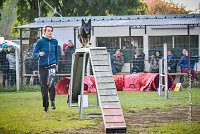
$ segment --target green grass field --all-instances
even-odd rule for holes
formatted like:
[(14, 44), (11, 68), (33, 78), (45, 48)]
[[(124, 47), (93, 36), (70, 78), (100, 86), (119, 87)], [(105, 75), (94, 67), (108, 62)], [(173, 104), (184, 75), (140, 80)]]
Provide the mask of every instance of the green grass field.
[[(57, 110), (51, 110), (51, 108), (47, 114), (42, 111), (42, 103), (40, 91), (32, 91), (4, 92), (0, 93), (0, 134), (15, 133), (65, 133), (104, 133), (102, 119), (100, 118), (86, 118), (80, 119), (79, 114), (79, 109), (72, 109), (68, 108), (66, 103), (67, 95), (56, 95), (56, 102)], [(168, 134), (176, 133), (185, 133), (198, 134), (200, 131), (200, 88), (192, 88), (192, 122), (190, 125), (188, 122), (188, 113), (189, 109), (188, 104), (188, 92), (186, 88), (181, 92), (170, 92), (169, 97), (171, 98), (167, 99), (163, 96), (158, 96), (156, 92), (118, 92), (125, 117), (127, 125), (127, 133), (170, 133)], [(100, 108), (88, 108), (83, 110), (85, 118), (87, 114), (94, 113), (101, 113)], [(96, 94), (89, 94), (89, 104), (95, 105), (96, 101)]]

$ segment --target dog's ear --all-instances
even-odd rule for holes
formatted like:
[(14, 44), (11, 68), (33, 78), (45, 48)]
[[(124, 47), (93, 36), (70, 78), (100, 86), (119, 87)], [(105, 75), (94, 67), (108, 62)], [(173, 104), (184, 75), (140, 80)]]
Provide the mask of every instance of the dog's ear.
[(91, 25), (91, 19), (89, 19), (88, 22), (89, 25)]
[(82, 25), (86, 24), (85, 23), (85, 22), (82, 18)]

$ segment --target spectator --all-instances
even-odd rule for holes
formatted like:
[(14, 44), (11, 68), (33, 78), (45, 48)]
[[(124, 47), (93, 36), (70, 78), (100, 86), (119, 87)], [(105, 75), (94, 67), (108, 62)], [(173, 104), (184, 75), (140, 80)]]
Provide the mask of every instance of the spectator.
[(144, 62), (145, 54), (143, 53), (141, 48), (137, 48), (136, 51), (136, 52), (133, 58), (133, 66), (131, 72), (132, 70), (132, 74), (133, 73), (143, 72), (144, 70), (144, 65), (145, 67)]
[[(26, 55), (25, 62), (25, 68), (26, 74), (33, 74), (33, 71), (38, 71), (38, 63), (36, 58), (33, 58), (32, 54), (31, 53), (27, 53)], [(26, 79), (26, 84), (29, 85), (30, 84), (30, 80), (31, 76), (27, 76)], [(37, 83), (38, 79), (36, 78), (34, 78), (33, 83), (35, 86)]]
[(185, 55), (185, 54), (187, 50), (186, 48), (183, 48), (181, 55), (178, 57), (180, 58)]
[(36, 45), (38, 40), (41, 38), (39, 37), (37, 37), (36, 40), (35, 44), (34, 42), (32, 46), (32, 51), (34, 51)]
[(70, 74), (71, 72), (72, 57), (72, 55), (75, 51), (75, 47), (72, 41), (70, 39), (66, 45), (66, 43), (64, 44), (63, 45), (64, 56), (62, 57), (64, 57), (63, 60), (62, 65), (63, 63), (63, 71), (66, 73)]
[[(184, 55), (180, 58), (178, 62), (178, 66), (180, 66), (181, 70), (181, 72), (186, 73), (190, 70), (191, 70), (192, 79), (193, 78), (197, 78), (197, 74), (196, 73), (193, 69), (195, 64), (195, 60), (190, 54), (190, 58), (189, 56), (189, 52), (186, 50)], [(190, 65), (189, 62), (189, 57), (190, 59)]]
[(0, 54), (0, 71), (2, 72), (3, 76), (3, 84), (2, 82), (4, 88), (6, 84), (6, 80), (8, 80), (8, 75), (9, 67), (9, 63), (6, 57), (7, 53), (5, 50), (7, 50), (5, 48), (7, 47), (3, 47), (2, 49), (1, 47)]
[(153, 73), (159, 73), (159, 59), (163, 59), (162, 58), (160, 51), (156, 51), (154, 55), (152, 55), (150, 62), (150, 72)]
[(111, 57), (111, 62), (112, 70), (113, 74), (121, 72), (122, 68), (124, 64), (124, 58), (122, 53), (120, 49), (116, 49), (114, 53)]
[(16, 84), (16, 64), (15, 49), (14, 48), (10, 48), (10, 53), (6, 55), (7, 60), (8, 58), (9, 66), (9, 81), (8, 81), (10, 86), (12, 86)]
[[(167, 61), (168, 69), (169, 73), (176, 73), (177, 69), (177, 63), (175, 57), (175, 56), (172, 52), (172, 50), (168, 50), (167, 53)], [(175, 75), (173, 75), (172, 78), (175, 79)]]

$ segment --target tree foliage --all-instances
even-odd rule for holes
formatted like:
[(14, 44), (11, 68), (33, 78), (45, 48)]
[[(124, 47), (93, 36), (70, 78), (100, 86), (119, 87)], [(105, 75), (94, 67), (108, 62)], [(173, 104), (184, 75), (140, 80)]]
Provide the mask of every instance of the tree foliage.
[[(0, 0), (0, 12), (2, 10), (3, 6), (3, 3), (6, 1), (4, 0)], [(1, 12), (0, 13), (0, 21), (1, 19)]]
[[(139, 1), (141, 0), (46, 0), (54, 9), (63, 16), (93, 16), (114, 15), (128, 15), (141, 14), (145, 14), (146, 12), (146, 4), (142, 2)], [(33, 22), (34, 18), (40, 17), (38, 15), (38, 0), (19, 0), (18, 5), (17, 3), (18, 9), (17, 13), (18, 15), (17, 19), (22, 23), (26, 23)], [(55, 12), (42, 0), (40, 0), (41, 17), (46, 17), (48, 13), (50, 13), (54, 16), (60, 16)]]
[[(141, 14), (145, 14), (146, 12), (146, 4), (142, 2), (139, 1), (141, 0), (45, 0), (48, 4), (45, 3), (44, 0), (39, 0), (40, 2), (40, 17), (47, 17), (47, 15), (58, 16), (59, 16), (58, 13), (62, 15), (63, 16), (88, 16), (119, 15), (126, 15)], [(17, 12), (17, 19), (19, 24), (26, 24), (34, 21), (34, 19), (39, 17), (38, 11), (38, 0), (19, 0), (17, 4), (18, 9)], [(36, 33), (32, 31), (30, 34), (29, 42), (30, 46), (35, 40)]]
[(2, 5), (2, 7), (0, 11), (1, 16), (0, 25), (0, 35), (6, 37), (4, 38), (9, 38), (13, 35), (10, 34), (14, 24), (16, 20), (16, 10), (15, 5), (16, 7), (17, 0), (6, 0)]
[(160, 0), (153, 0), (149, 2), (147, 2), (148, 10), (148, 12), (146, 13), (151, 14), (187, 14), (191, 11), (187, 11), (185, 7), (185, 6), (173, 3), (174, 2), (168, 2)]
[[(45, 0), (46, 1), (59, 13), (63, 16), (91, 16), (124, 15), (146, 14), (147, 8), (145, 3), (141, 2), (139, 1), (141, 0)], [(40, 2), (40, 17), (47, 17), (48, 15), (55, 16), (59, 16), (56, 12), (49, 7), (44, 1), (44, 0), (0, 0), (0, 13), (1, 19), (5, 19), (1, 21), (1, 31), (5, 32), (4, 36), (10, 36), (10, 32), (16, 33), (17, 31), (10, 27), (13, 27), (13, 21), (15, 21), (15, 26), (26, 24), (30, 23), (34, 21), (34, 19), (39, 17), (38, 8), (38, 1)], [(16, 4), (16, 9), (15, 7)], [(16, 20), (17, 17), (17, 22)]]
[[(38, 10), (38, 0), (18, 0), (17, 5), (17, 19), (19, 23), (19, 24), (23, 25), (21, 24), (26, 24), (34, 21), (34, 18), (38, 18), (39, 17)], [(44, 3), (41, 3), (40, 7), (41, 6), (42, 13), (41, 11), (42, 15), (42, 16), (46, 16), (48, 11), (47, 10), (45, 5), (44, 7)]]

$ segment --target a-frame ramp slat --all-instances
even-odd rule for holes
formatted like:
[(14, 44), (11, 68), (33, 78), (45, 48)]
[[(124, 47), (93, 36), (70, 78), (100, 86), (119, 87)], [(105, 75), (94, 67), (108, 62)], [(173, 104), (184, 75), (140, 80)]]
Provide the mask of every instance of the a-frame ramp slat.
[(105, 127), (105, 131), (108, 132), (126, 132), (126, 125), (124, 117), (119, 100), (117, 93), (116, 87), (114, 81), (110, 64), (110, 60), (108, 55), (107, 52), (106, 48), (90, 48), (90, 57), (94, 75), (98, 94), (99, 101), (102, 112), (103, 119)]

